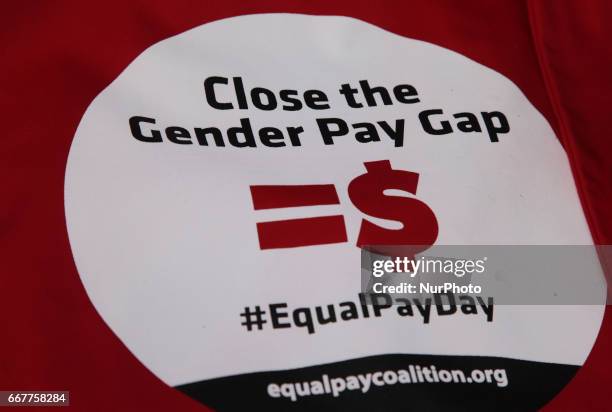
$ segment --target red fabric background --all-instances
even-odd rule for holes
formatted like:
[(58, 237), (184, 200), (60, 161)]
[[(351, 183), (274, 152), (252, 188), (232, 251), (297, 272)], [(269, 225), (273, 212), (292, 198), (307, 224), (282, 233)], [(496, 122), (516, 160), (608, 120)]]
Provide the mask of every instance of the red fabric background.
[[(420, 39), (452, 49), (500, 72), (514, 81), (550, 122), (569, 153), (582, 201), (596, 243), (612, 244), (612, 140), (608, 129), (612, 104), (610, 36), (611, 2), (601, 1), (425, 1), (417, 3), (384, 1), (310, 1), (209, 2), (178, 0), (172, 2), (139, 0), (127, 2), (6, 2), (0, 7), (1, 65), (0, 107), (3, 121), (0, 137), (1, 192), (0, 223), (0, 328), (0, 390), (71, 390), (72, 411), (204, 410), (200, 405), (161, 382), (139, 363), (104, 323), (88, 300), (72, 260), (65, 225), (63, 201), (64, 170), (71, 139), (87, 106), (138, 54), (153, 43), (209, 21), (242, 14), (268, 12), (290, 12), (345, 15), (362, 19), (404, 36)], [(607, 310), (604, 325), (591, 356), (572, 383), (548, 406), (547, 410), (611, 411), (609, 389), (612, 385), (612, 311)]]

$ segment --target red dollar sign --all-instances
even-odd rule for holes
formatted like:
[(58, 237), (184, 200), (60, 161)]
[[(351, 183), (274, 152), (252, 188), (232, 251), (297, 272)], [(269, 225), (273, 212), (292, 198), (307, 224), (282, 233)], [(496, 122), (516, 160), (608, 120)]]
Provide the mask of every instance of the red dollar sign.
[(419, 174), (409, 171), (392, 169), (389, 160), (364, 163), (367, 173), (359, 176), (352, 180), (348, 187), (348, 194), (354, 205), (363, 213), (378, 218), (401, 222), (403, 227), (397, 230), (381, 227), (365, 219), (362, 220), (357, 246), (381, 254), (394, 257), (401, 256), (411, 257), (433, 245), (438, 236), (438, 224), (434, 212), (424, 203), (418, 199), (384, 194), (385, 190), (392, 189), (401, 190), (416, 195)]

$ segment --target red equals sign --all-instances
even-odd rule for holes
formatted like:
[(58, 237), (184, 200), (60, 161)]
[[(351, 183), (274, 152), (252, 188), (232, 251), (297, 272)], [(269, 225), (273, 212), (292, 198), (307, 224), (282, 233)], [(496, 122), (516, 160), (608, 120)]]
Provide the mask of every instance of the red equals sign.
[[(268, 249), (287, 248), (347, 242), (347, 236), (343, 215), (313, 217), (263, 222), (256, 223), (260, 246), (262, 250)], [(249, 186), (255, 210), (273, 209), (306, 206), (331, 205), (340, 203), (334, 185), (330, 184), (320, 185), (257, 185)]]

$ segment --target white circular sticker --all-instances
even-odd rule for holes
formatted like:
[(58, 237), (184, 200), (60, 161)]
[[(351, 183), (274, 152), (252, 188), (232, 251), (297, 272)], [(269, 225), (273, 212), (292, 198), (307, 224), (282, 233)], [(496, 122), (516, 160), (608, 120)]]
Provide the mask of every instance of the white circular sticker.
[[(475, 306), (475, 313), (445, 313), (415, 306), (402, 316), (393, 307), (378, 314), (360, 303), (360, 245), (391, 244), (407, 240), (427, 245), (528, 245), (591, 244), (591, 240), (564, 152), (548, 123), (509, 79), (457, 53), (422, 41), (401, 37), (364, 22), (344, 17), (273, 14), (241, 16), (203, 25), (153, 45), (136, 58), (89, 106), (76, 132), (68, 160), (65, 187), (66, 220), (74, 258), (87, 293), (104, 320), (136, 357), (168, 385), (176, 386), (262, 372), (284, 371), (391, 354), (488, 357), (582, 366), (597, 336), (604, 306), (560, 307)], [(264, 382), (261, 397), (290, 406), (317, 396), (315, 388), (301, 396), (280, 381)], [(375, 390), (361, 382), (358, 389), (323, 379), (320, 399), (373, 394)], [(477, 383), (479, 373), (468, 377)]]

